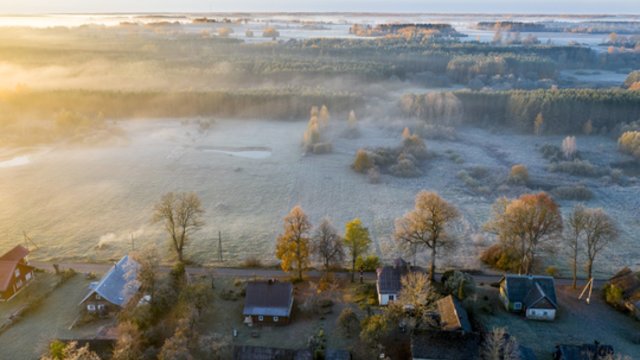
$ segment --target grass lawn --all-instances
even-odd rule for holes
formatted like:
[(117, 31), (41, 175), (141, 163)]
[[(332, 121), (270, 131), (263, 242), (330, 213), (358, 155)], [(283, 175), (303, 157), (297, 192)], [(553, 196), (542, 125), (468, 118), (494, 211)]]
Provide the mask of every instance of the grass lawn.
[(479, 292), (479, 300), (485, 295), (489, 297), (489, 304), (493, 309), (494, 314), (489, 314), (485, 311), (480, 310), (476, 311), (478, 320), (489, 330), (495, 327), (506, 327), (508, 332), (517, 338), (520, 343), (534, 350), (539, 359), (546, 359), (551, 357), (556, 345), (561, 343), (574, 344), (591, 343), (595, 340), (613, 346), (617, 354), (626, 355), (636, 358), (640, 352), (639, 345), (634, 344), (632, 340), (634, 336), (640, 335), (640, 323), (632, 318), (613, 309), (604, 302), (600, 291), (594, 291), (590, 304), (577, 300), (580, 290), (574, 290), (566, 286), (557, 286), (557, 294), (559, 305), (558, 313), (555, 321), (549, 322), (526, 320), (523, 315), (508, 313), (499, 301), (497, 289), (483, 286)]
[(18, 312), (32, 302), (44, 296), (49, 292), (53, 290), (60, 279), (51, 273), (35, 273), (35, 276), (32, 282), (12, 299), (6, 302), (0, 302), (0, 328), (1, 328), (11, 323), (10, 317)]
[[(78, 304), (86, 294), (90, 281), (77, 274), (51, 293), (41, 304), (29, 312), (21, 319), (12, 325), (0, 335), (0, 349), (2, 349), (1, 358), (16, 360), (27, 359), (36, 359), (46, 350), (49, 343), (52, 339), (60, 338), (64, 339), (82, 337), (91, 337), (95, 335), (98, 328), (104, 325), (106, 321), (99, 321), (69, 330), (70, 326), (79, 314), (80, 308)], [(37, 276), (44, 278), (55, 275), (37, 274)]]

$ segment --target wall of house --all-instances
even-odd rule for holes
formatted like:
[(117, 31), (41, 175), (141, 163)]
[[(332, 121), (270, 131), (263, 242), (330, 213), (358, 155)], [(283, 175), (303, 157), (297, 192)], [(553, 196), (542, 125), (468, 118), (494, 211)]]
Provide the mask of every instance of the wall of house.
[[(83, 304), (84, 308), (88, 313), (92, 313), (101, 315), (105, 315), (111, 312), (117, 311), (120, 308), (117, 306), (112, 304), (108, 301), (103, 298), (98, 294), (94, 292)], [(90, 306), (93, 306), (93, 310), (90, 310)]]
[(387, 305), (390, 303), (388, 302), (396, 301), (397, 299), (397, 294), (378, 294), (378, 301), (380, 305)]
[(553, 320), (555, 319), (556, 311), (555, 309), (545, 309), (530, 308), (526, 310), (526, 316), (528, 319), (537, 320)]
[(262, 316), (260, 319), (260, 316), (254, 315), (255, 316), (251, 316), (253, 324), (260, 325), (270, 325), (268, 326), (277, 325), (285, 325), (289, 323), (289, 317), (282, 317), (266, 316)]
[[(24, 265), (23, 263), (19, 263), (12, 275), (12, 279), (6, 291), (0, 293), (0, 301), (8, 301), (14, 296), (21, 290), (27, 286), (34, 278), (33, 268)], [(16, 276), (16, 269), (19, 271), (18, 276)]]

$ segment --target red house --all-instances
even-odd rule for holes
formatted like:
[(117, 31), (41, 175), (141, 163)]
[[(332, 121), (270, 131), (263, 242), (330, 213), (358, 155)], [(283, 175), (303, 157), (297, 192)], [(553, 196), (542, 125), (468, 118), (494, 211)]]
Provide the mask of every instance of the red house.
[(29, 250), (22, 246), (18, 245), (0, 257), (0, 301), (8, 301), (29, 283), (34, 277), (34, 267), (30, 266), (26, 258), (29, 252)]

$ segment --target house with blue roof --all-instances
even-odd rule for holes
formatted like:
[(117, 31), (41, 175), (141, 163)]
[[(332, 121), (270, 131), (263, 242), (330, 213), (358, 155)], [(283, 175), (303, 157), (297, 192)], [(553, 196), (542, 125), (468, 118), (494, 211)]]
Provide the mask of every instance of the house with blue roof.
[(91, 283), (89, 287), (89, 292), (79, 304), (84, 306), (87, 312), (91, 313), (106, 314), (111, 312), (120, 310), (131, 300), (138, 291), (140, 287), (140, 283), (137, 278), (138, 271), (140, 267), (139, 263), (127, 255), (119, 261), (104, 275), (100, 281)]

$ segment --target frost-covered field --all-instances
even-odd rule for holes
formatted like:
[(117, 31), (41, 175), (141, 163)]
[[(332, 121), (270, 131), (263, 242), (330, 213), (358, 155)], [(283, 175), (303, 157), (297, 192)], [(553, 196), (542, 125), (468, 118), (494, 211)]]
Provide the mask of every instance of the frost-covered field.
[[(163, 193), (170, 191), (195, 191), (202, 199), (206, 212), (206, 225), (195, 237), (187, 251), (189, 257), (202, 263), (214, 263), (217, 256), (217, 233), (221, 230), (224, 258), (234, 264), (252, 255), (272, 263), (275, 238), (281, 227), (281, 220), (291, 207), (300, 203), (315, 224), (328, 215), (340, 229), (351, 218), (360, 217), (371, 230), (374, 241), (372, 251), (388, 260), (399, 254), (392, 238), (394, 220), (412, 207), (415, 194), (422, 189), (435, 190), (458, 207), (463, 216), (456, 226), (462, 245), (445, 260), (451, 266), (480, 267), (476, 256), (491, 240), (479, 235), (483, 224), (489, 217), (491, 204), (500, 193), (515, 197), (525, 189), (510, 189), (484, 196), (475, 195), (455, 176), (459, 171), (475, 166), (489, 167), (493, 173), (506, 175), (510, 166), (516, 163), (526, 163), (535, 183), (556, 185), (583, 182), (596, 194), (588, 206), (603, 206), (617, 219), (624, 231), (618, 248), (603, 255), (600, 269), (607, 273), (622, 265), (639, 265), (640, 248), (636, 244), (639, 229), (640, 187), (637, 182), (623, 187), (599, 178), (576, 178), (546, 172), (546, 162), (536, 150), (536, 144), (560, 143), (562, 138), (496, 134), (476, 129), (460, 129), (458, 141), (427, 141), (428, 148), (439, 155), (425, 165), (423, 178), (401, 179), (384, 175), (381, 184), (369, 184), (365, 176), (354, 173), (349, 167), (355, 152), (359, 147), (394, 146), (400, 142), (400, 127), (361, 124), (363, 137), (351, 140), (335, 136), (333, 154), (304, 156), (299, 147), (306, 122), (219, 120), (205, 133), (199, 131), (195, 122), (172, 120), (137, 120), (119, 123), (127, 135), (110, 143), (92, 147), (54, 147), (20, 152), (0, 151), (0, 252), (23, 240), (21, 232), (26, 230), (40, 248), (31, 255), (33, 259), (99, 261), (118, 258), (131, 248), (131, 236), (137, 248), (157, 247), (164, 255), (170, 251), (159, 226), (150, 223), (153, 205)], [(599, 165), (621, 160), (614, 140), (604, 137), (578, 137), (578, 146), (584, 157)], [(459, 154), (466, 161), (461, 164), (450, 159), (446, 150)], [(564, 267), (564, 257), (547, 259)], [(569, 212), (572, 202), (561, 202), (564, 210)], [(428, 258), (418, 255), (418, 261), (423, 262)]]

